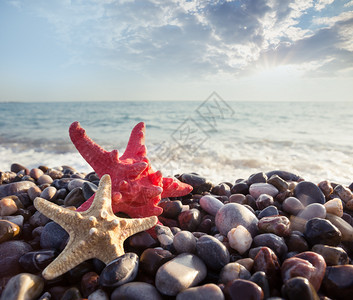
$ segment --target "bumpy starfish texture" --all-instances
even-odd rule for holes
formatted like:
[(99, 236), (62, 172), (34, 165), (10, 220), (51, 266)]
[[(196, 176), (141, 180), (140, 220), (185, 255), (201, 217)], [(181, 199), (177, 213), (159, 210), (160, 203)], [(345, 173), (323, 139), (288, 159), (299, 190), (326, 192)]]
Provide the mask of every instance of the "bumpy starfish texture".
[(93, 258), (97, 258), (107, 264), (116, 258), (124, 254), (123, 244), (125, 239), (138, 232), (146, 230), (154, 226), (159, 219), (155, 216), (137, 219), (128, 219), (116, 217), (112, 211), (111, 202), (111, 180), (109, 175), (105, 175), (101, 178), (100, 183), (92, 204), (88, 210), (81, 212), (73, 211), (59, 206), (44, 199), (38, 197), (34, 200), (34, 204), (37, 209), (46, 216), (56, 222), (66, 230), (70, 237), (68, 243), (65, 248), (55, 260), (45, 268), (42, 274), (44, 278), (48, 280), (53, 279), (63, 274), (84, 261)]
[[(146, 156), (145, 135), (145, 126), (143, 122), (136, 125), (133, 129), (124, 154), (119, 159), (118, 150), (114, 150), (110, 152), (105, 150), (88, 137), (85, 131), (78, 122), (73, 122), (70, 127), (69, 132), (72, 142), (83, 157), (92, 167), (99, 177), (109, 173), (112, 179), (112, 208), (114, 213), (123, 212), (132, 217), (143, 217), (155, 215), (157, 216), (162, 213), (162, 209), (157, 206), (161, 198), (182, 196), (191, 192), (192, 188), (190, 185), (181, 182), (175, 178), (163, 178), (160, 171), (154, 172)], [(88, 209), (92, 202), (93, 196), (77, 209), (81, 211)]]

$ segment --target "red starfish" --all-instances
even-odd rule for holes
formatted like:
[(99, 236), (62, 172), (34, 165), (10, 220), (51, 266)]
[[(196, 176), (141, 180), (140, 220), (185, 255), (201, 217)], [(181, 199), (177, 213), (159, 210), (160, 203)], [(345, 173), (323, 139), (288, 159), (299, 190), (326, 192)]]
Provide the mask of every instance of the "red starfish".
[[(163, 178), (160, 171), (154, 172), (151, 167), (146, 155), (145, 136), (145, 126), (143, 122), (136, 125), (132, 131), (124, 154), (119, 158), (117, 149), (110, 152), (106, 151), (86, 135), (85, 131), (78, 122), (73, 122), (69, 129), (70, 138), (77, 149), (83, 157), (92, 167), (100, 178), (105, 174), (109, 174), (112, 180), (112, 206), (114, 213), (119, 212), (123, 212), (133, 218), (140, 217), (146, 217), (154, 215), (159, 216), (162, 212), (162, 208), (157, 206), (161, 198), (182, 196), (191, 192), (192, 188), (190, 185), (181, 182), (175, 178)], [(92, 203), (94, 195), (78, 208), (78, 211), (83, 211), (88, 209)]]

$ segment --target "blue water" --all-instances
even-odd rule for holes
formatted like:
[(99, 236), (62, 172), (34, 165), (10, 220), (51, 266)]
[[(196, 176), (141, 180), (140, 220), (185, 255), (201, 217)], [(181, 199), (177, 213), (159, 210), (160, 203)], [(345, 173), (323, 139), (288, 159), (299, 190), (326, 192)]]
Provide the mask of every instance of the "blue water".
[(85, 173), (92, 170), (76, 151), (69, 138), (68, 129), (72, 122), (79, 121), (89, 136), (107, 150), (118, 149), (122, 154), (133, 126), (142, 121), (146, 123), (146, 144), (150, 161), (155, 169), (160, 169), (166, 175), (194, 171), (206, 176), (216, 183), (222, 181), (233, 181), (239, 178), (245, 178), (255, 172), (281, 169), (297, 173), (306, 179), (316, 182), (326, 179), (346, 184), (353, 182), (352, 156), (353, 152), (353, 103), (257, 102), (228, 102), (216, 97), (211, 98), (206, 101), (168, 102), (111, 102), (35, 103), (0, 103), (0, 170), (8, 170), (13, 162), (21, 163), (30, 168), (45, 165), (56, 167), (64, 164), (72, 166)]

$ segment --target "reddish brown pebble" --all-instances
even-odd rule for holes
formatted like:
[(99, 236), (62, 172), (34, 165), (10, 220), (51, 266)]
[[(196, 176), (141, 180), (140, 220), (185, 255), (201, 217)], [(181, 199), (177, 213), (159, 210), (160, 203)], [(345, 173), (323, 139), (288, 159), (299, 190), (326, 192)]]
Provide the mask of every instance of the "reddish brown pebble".
[(286, 236), (290, 235), (291, 231), (290, 226), (290, 222), (288, 218), (284, 216), (281, 216), (277, 215), (279, 216), (275, 216), (263, 217), (263, 218), (259, 220), (258, 225), (259, 231), (262, 233), (273, 233), (279, 236)]
[(332, 187), (330, 182), (326, 180), (325, 181), (321, 181), (318, 185), (321, 191), (324, 193), (325, 197), (328, 197), (331, 193), (332, 195), (333, 189), (333, 187)]
[(255, 257), (254, 262), (253, 268), (254, 272), (261, 271), (265, 272), (267, 276), (270, 286), (273, 287), (277, 286), (280, 282), (280, 265), (278, 261), (278, 259), (276, 255), (270, 248), (266, 247), (262, 247), (259, 251)]
[(227, 285), (225, 289), (226, 299), (235, 300), (241, 300), (248, 299), (257, 300), (261, 300), (264, 298), (264, 294), (261, 288), (256, 284), (248, 280), (238, 279), (237, 279), (233, 281), (228, 285)]
[(99, 285), (99, 276), (97, 273), (93, 272), (88, 272), (82, 276), (81, 283), (81, 289), (82, 295), (83, 297), (87, 297), (91, 294), (96, 290), (98, 289)]
[(282, 278), (283, 282), (284, 282), (293, 277), (300, 276), (308, 279), (310, 283), (314, 286), (315, 290), (318, 291), (320, 287), (323, 278), (325, 274), (326, 264), (324, 258), (319, 254), (309, 251), (307, 251), (296, 255), (290, 258), (286, 259), (283, 263), (281, 268)]

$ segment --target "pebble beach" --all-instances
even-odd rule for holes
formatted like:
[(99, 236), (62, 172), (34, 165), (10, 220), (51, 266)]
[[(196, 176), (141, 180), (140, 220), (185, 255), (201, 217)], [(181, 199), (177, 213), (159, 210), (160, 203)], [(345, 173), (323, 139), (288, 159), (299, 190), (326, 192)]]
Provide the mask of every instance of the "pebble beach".
[(231, 179), (227, 182), (212, 182), (207, 178), (195, 173), (183, 173), (176, 175), (179, 180), (193, 186), (193, 192), (180, 198), (165, 198), (158, 204), (163, 210), (158, 223), (152, 230), (138, 233), (128, 238), (124, 243), (125, 254), (106, 265), (97, 259), (88, 260), (56, 279), (46, 281), (41, 274), (45, 267), (51, 263), (66, 246), (68, 235), (65, 230), (35, 209), (33, 201), (37, 196), (74, 210), (95, 193), (100, 182), (95, 172), (85, 173), (68, 166), (55, 167), (41, 166), (31, 169), (13, 162), (9, 171), (0, 170), (0, 299), (149, 299), (244, 299), (350, 299), (353, 291), (353, 196), (352, 192), (353, 186), (325, 180), (318, 182), (305, 181), (305, 174), (299, 175), (285, 171), (258, 172), (247, 178)]

